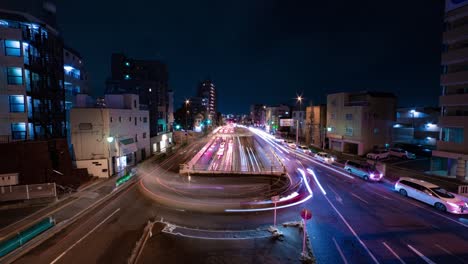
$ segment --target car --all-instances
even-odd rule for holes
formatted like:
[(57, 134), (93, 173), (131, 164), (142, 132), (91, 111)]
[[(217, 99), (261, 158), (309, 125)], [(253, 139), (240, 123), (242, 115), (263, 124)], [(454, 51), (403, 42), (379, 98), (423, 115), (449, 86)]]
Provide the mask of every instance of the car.
[(432, 150), (428, 147), (422, 145), (418, 145), (406, 143), (395, 143), (394, 146), (396, 148), (401, 148), (405, 150), (413, 153), (419, 156), (430, 157), (432, 156)]
[(416, 155), (405, 150), (400, 148), (390, 148), (389, 151), (389, 155), (405, 159), (415, 159), (416, 157)]
[(306, 154), (311, 154), (311, 151), (307, 146), (301, 145), (299, 147), (298, 145), (298, 150)]
[(348, 160), (345, 164), (344, 170), (350, 173), (351, 174), (358, 176), (367, 181), (369, 180), (374, 181), (380, 181), (383, 177), (383, 173), (382, 173), (375, 168), (375, 166), (368, 163)]
[(295, 141), (289, 140), (287, 140), (286, 142), (285, 140), (285, 144), (289, 147), (295, 149), (296, 149), (297, 146), (296, 145), (294, 142)]
[(365, 156), (369, 159), (379, 160), (384, 159), (389, 157), (389, 151), (383, 149), (381, 150), (376, 150), (369, 153)]
[(335, 162), (335, 158), (331, 155), (325, 152), (319, 152), (314, 155), (314, 156), (316, 159), (320, 161), (329, 164), (333, 164), (331, 163)]
[(459, 196), (449, 192), (442, 188), (436, 185), (429, 182), (408, 177), (401, 177), (395, 184), (395, 191), (399, 192), (402, 196), (414, 198), (415, 199), (433, 206), (439, 211), (448, 212), (456, 214), (464, 214), (468, 213), (468, 206), (467, 202), (463, 201)]

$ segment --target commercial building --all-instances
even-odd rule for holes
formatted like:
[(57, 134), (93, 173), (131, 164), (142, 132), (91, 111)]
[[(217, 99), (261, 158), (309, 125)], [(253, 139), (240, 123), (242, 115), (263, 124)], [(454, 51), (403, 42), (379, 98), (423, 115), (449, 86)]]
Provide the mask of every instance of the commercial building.
[(440, 128), (438, 125), (438, 121), (440, 116), (440, 109), (435, 107), (414, 107), (410, 108), (398, 108), (396, 115), (396, 122), (393, 126), (392, 133), (392, 139), (393, 143), (404, 143), (427, 146), (428, 147), (435, 147), (437, 139), (439, 138)]
[(329, 94), (327, 97), (327, 137), (329, 141), (329, 147), (336, 151), (360, 155), (364, 155), (376, 147), (382, 147), (391, 143), (391, 130), (395, 120), (397, 99), (392, 93), (370, 92), (356, 92), (354, 93), (341, 93)]
[[(266, 109), (266, 122), (265, 127), (266, 131), (271, 133), (273, 134), (277, 132), (280, 127), (280, 119), (289, 118), (291, 117), (291, 113), (290, 106), (283, 104), (279, 104), (281, 105), (271, 106), (267, 106)], [(285, 128), (289, 131), (289, 126)]]
[[(65, 101), (63, 55), (63, 41), (56, 29), (39, 18), (27, 13), (14, 10), (0, 9), (0, 142), (8, 142), (22, 140), (38, 140), (65, 137)], [(0, 8), (7, 4), (2, 2)]]
[(310, 106), (306, 107), (306, 111), (305, 126), (306, 129), (305, 134), (305, 140), (306, 144), (321, 148), (325, 148), (326, 146), (326, 105), (316, 105), (314, 106)]
[(432, 170), (441, 175), (455, 177), (462, 180), (468, 180), (468, 66), (468, 0), (462, 0), (460, 1), (446, 1), (445, 16), (444, 23), (445, 27), (443, 35), (443, 49), (441, 61), (442, 71), (440, 82), (442, 89), (442, 94), (439, 99), (439, 104), (441, 108), (441, 115), (439, 123), (441, 130), (440, 140), (437, 141), (437, 150), (433, 151)]
[(89, 97), (85, 95), (78, 95), (76, 107), (71, 110), (71, 130), (73, 149), (77, 167), (80, 168), (87, 168), (89, 173), (99, 177), (108, 177), (115, 174), (124, 173), (127, 168), (146, 158), (150, 153), (149, 111), (140, 109), (139, 96), (131, 94), (121, 95), (106, 95), (103, 102), (100, 106), (96, 107), (96, 103), (90, 103)]
[(299, 143), (303, 143), (305, 141), (306, 133), (306, 111), (301, 109), (300, 107), (292, 111), (292, 114), (293, 124), (290, 128), (290, 132), (294, 135), (297, 136)]

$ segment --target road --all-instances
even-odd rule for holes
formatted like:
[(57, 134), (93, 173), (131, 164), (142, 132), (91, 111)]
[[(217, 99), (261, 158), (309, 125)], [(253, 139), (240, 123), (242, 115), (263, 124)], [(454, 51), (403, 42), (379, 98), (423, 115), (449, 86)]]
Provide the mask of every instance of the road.
[[(278, 210), (278, 222), (298, 220), (300, 209), (307, 208), (313, 212), (313, 218), (306, 224), (314, 254), (318, 263), (468, 263), (468, 217), (439, 213), (429, 206), (401, 196), (392, 190), (392, 186), (386, 183), (370, 183), (344, 173), (340, 168), (322, 164), (308, 156), (279, 145), (270, 140), (264, 141), (264, 136), (257, 136), (256, 140), (266, 148), (271, 146), (285, 165), (291, 180), (299, 184), (304, 176), (310, 184), (313, 197), (302, 204)], [(137, 182), (113, 200), (95, 209), (85, 217), (21, 258), (15, 263), (120, 263), (125, 262), (139, 237), (147, 220), (164, 218), (165, 221), (188, 227), (219, 230), (233, 230), (254, 229), (272, 224), (272, 211), (263, 211), (231, 213), (210, 213), (155, 203), (154, 198), (139, 190), (142, 182)], [(198, 201), (197, 194), (204, 196), (206, 201), (236, 200), (228, 192), (236, 193), (237, 188), (246, 188), (240, 178), (223, 179), (206, 177), (191, 180), (177, 176), (178, 165), (190, 159), (207, 143), (207, 139), (190, 145), (175, 153), (159, 164), (150, 161), (141, 166), (142, 173), (178, 184), (171, 186), (173, 195), (190, 202)], [(266, 191), (265, 184), (260, 178), (251, 177), (253, 185), (249, 192), (241, 194), (245, 198)], [(198, 241), (203, 252), (186, 252), (187, 258), (208, 256), (213, 243)], [(172, 238), (170, 244), (153, 244), (154, 250), (173, 250), (174, 246), (187, 244)], [(173, 263), (174, 259), (167, 258), (163, 263)], [(245, 248), (234, 241), (236, 248)], [(194, 207), (204, 207), (199, 203), (195, 203)], [(163, 187), (159, 181), (157, 188)], [(225, 197), (218, 197), (225, 192)]]
[[(308, 231), (312, 236), (312, 243), (315, 255), (319, 263), (468, 263), (468, 217), (437, 212), (432, 207), (401, 196), (393, 190), (391, 185), (384, 183), (370, 183), (344, 173), (340, 168), (329, 166), (316, 161), (308, 156), (291, 150), (290, 153), (278, 153), (285, 163), (290, 174), (297, 173), (293, 170), (302, 169), (310, 179), (314, 197), (301, 206), (311, 209), (314, 215), (308, 227)], [(316, 173), (316, 179), (306, 170), (311, 169)]]

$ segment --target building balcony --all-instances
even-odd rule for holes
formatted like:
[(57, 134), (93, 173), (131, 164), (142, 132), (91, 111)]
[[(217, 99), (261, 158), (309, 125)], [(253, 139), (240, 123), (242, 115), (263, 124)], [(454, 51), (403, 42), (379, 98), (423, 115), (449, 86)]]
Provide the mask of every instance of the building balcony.
[(439, 96), (439, 105), (442, 106), (455, 106), (468, 105), (468, 94), (449, 94), (451, 95), (447, 95)]
[(452, 85), (467, 84), (468, 82), (468, 71), (460, 71), (462, 72), (450, 73), (442, 75), (441, 74), (440, 81), (441, 85), (444, 86)]
[(441, 116), (439, 119), (439, 127), (468, 127), (468, 116)]
[(461, 62), (466, 61), (468, 60), (468, 48), (464, 48), (462, 49), (454, 50), (443, 53), (442, 52), (441, 63), (443, 65), (448, 65), (457, 63)]
[(447, 142), (438, 140), (436, 144), (436, 148), (438, 151), (442, 151), (456, 153), (464, 154), (468, 154), (468, 149), (466, 145), (467, 144), (462, 144), (450, 142)]
[(464, 25), (464, 26), (459, 27), (449, 31), (443, 33), (443, 42), (447, 44), (451, 44), (461, 40), (467, 39), (468, 37), (468, 33), (467, 35), (468, 29), (468, 25)]

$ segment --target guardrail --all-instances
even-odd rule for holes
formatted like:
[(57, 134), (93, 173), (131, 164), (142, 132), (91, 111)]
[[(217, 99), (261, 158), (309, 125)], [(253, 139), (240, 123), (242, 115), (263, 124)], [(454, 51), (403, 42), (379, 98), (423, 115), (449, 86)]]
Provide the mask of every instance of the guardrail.
[(458, 189), (458, 194), (463, 196), (468, 197), (468, 185), (462, 185), (464, 186), (459, 186)]
[(38, 235), (42, 233), (50, 228), (55, 225), (55, 221), (52, 217), (48, 217), (34, 225), (20, 232), (16, 235), (8, 239), (0, 244), (0, 258), (6, 255), (20, 247), (21, 247), (26, 243)]
[(56, 183), (46, 183), (42, 184), (20, 185), (0, 186), (0, 201), (28, 200), (38, 198), (49, 198), (57, 196), (56, 187)]

